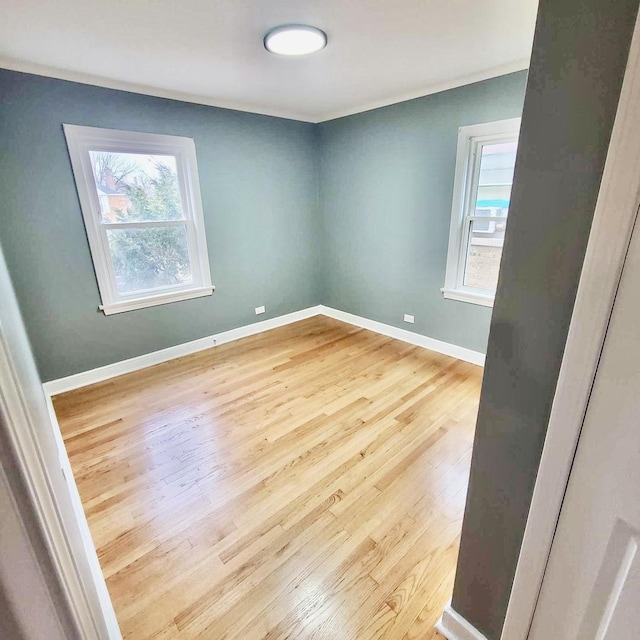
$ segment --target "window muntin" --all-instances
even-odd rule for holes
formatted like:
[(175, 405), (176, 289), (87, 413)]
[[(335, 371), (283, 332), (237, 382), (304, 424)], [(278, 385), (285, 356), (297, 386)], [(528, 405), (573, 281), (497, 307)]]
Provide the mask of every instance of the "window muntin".
[(444, 297), (491, 306), (496, 288), (510, 201), (519, 129), (519, 119), (502, 121), (460, 128), (450, 237), (444, 292)]
[(200, 196), (194, 140), (180, 137), (64, 125), (102, 301), (102, 311), (109, 314), (211, 294), (213, 290), (211, 283)]

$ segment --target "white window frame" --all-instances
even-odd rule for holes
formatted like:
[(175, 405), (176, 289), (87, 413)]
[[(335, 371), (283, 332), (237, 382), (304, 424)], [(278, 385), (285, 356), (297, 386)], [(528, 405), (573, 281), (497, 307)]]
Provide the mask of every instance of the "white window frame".
[[(461, 127), (459, 128), (453, 198), (449, 242), (444, 286), (441, 290), (445, 298), (492, 307), (496, 293), (463, 285), (471, 224), (474, 219), (488, 220), (487, 218), (475, 216), (475, 200), (478, 188), (481, 154), (482, 145), (509, 142), (518, 139), (521, 117)], [(492, 221), (506, 221), (506, 217), (495, 217)]]
[[(107, 315), (211, 295), (214, 289), (211, 281), (194, 139), (176, 136), (106, 129), (65, 124), (63, 125), (102, 303), (99, 308)], [(97, 151), (175, 156), (179, 188), (184, 220), (166, 221), (147, 221), (112, 223), (103, 223), (99, 198), (95, 184), (89, 151)], [(107, 238), (107, 229), (131, 229), (157, 227), (163, 226), (185, 226), (193, 281), (188, 284), (122, 294), (117, 291), (115, 274)]]

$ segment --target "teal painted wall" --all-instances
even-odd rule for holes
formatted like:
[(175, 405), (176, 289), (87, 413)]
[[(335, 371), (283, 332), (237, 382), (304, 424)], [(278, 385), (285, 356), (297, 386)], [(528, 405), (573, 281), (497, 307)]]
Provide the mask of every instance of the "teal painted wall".
[[(0, 208), (0, 237), (43, 381), (48, 381), (321, 303), (483, 352), (486, 346), (491, 309), (443, 299), (439, 289), (444, 282), (458, 126), (516, 116), (521, 113), (526, 75), (522, 72), (317, 125), (162, 99), (8, 71), (0, 70), (0, 191), (4, 194)], [(61, 124), (65, 123), (179, 135), (195, 138), (212, 275), (216, 290), (213, 296), (109, 316), (97, 311), (100, 300)], [(402, 323), (404, 312), (417, 316), (415, 326)], [(256, 318), (253, 307), (266, 304), (267, 314)]]
[[(0, 70), (0, 238), (43, 381), (51, 380), (317, 304), (319, 300), (319, 243), (317, 143), (315, 125), (169, 100)], [(61, 124), (65, 123), (187, 136), (195, 139), (212, 276), (216, 291), (213, 296), (114, 315), (107, 317), (97, 310), (100, 300)], [(254, 307), (266, 304), (267, 314), (255, 317)]]
[(639, 4), (638, 0), (540, 0), (525, 100), (508, 225), (489, 338), (452, 604), (454, 608), (489, 640), (500, 640), (555, 393), (578, 286), (605, 163)]
[[(472, 304), (444, 299), (440, 290), (444, 283), (452, 200), (458, 130), (459, 126), (521, 116), (527, 72), (520, 72), (325, 123), (319, 124), (321, 201), (324, 228), (322, 304), (485, 353), (492, 309)], [(415, 314), (415, 326), (403, 322), (403, 313)]]

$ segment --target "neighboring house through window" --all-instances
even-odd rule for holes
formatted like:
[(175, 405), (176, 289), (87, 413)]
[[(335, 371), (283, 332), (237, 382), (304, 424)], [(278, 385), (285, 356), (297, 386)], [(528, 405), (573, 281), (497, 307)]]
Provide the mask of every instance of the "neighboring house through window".
[(101, 310), (109, 314), (209, 295), (213, 292), (206, 242), (194, 141), (190, 138), (68, 125), (64, 125), (65, 132), (102, 301)]
[(445, 282), (442, 292), (445, 298), (492, 306), (496, 289), (508, 214), (520, 125), (520, 118), (461, 127), (459, 131), (451, 223)]

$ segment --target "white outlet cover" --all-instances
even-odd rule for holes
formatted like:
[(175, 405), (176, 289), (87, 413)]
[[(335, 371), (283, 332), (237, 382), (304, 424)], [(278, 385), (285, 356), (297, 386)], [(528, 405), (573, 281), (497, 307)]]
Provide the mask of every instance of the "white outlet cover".
[(415, 321), (415, 317), (412, 315), (408, 314), (404, 314), (404, 321), (410, 323), (414, 323)]
[(266, 312), (265, 306), (260, 306), (255, 308), (255, 314), (258, 315)]

